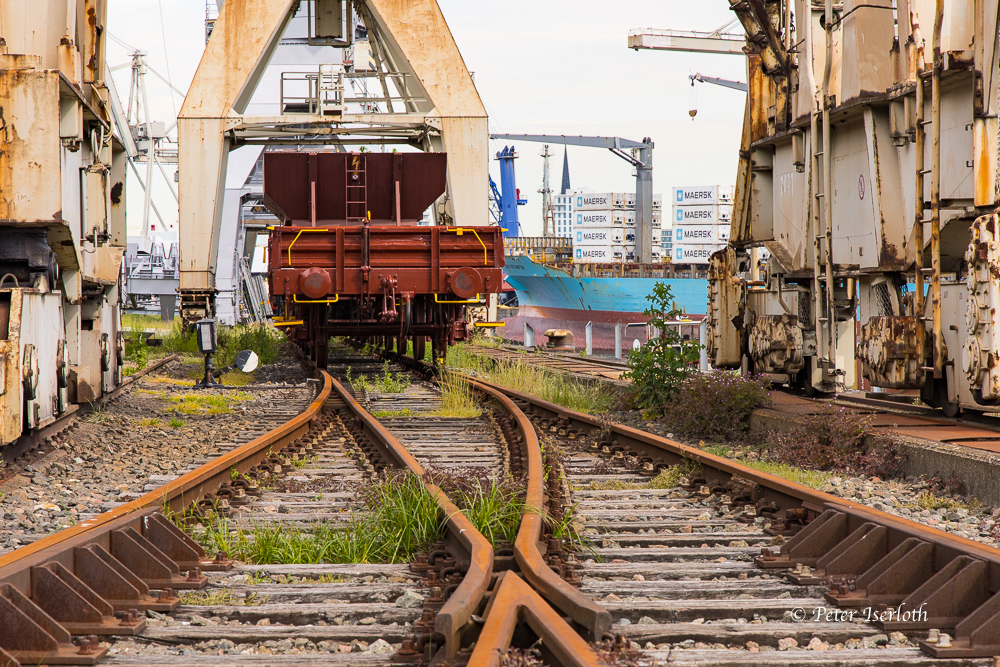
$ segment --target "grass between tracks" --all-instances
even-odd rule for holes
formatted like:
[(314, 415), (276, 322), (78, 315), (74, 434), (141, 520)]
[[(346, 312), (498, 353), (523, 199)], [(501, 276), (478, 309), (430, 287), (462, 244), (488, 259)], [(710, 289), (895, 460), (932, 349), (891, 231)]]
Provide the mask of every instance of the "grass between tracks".
[(410, 562), (418, 552), (425, 550), (442, 536), (444, 523), (434, 499), (427, 493), (419, 479), (411, 474), (398, 474), (378, 479), (360, 491), (368, 511), (350, 514), (345, 522), (316, 522), (308, 530), (291, 525), (274, 523), (255, 525), (245, 528), (222, 516), (214, 515), (204, 521), (204, 532), (195, 532), (195, 537), (211, 550), (222, 550), (242, 561), (255, 564), (385, 563)]
[(442, 394), (442, 403), (440, 408), (433, 411), (429, 414), (436, 416), (445, 417), (474, 418), (480, 416), (481, 412), (471, 385), (468, 381), (451, 372), (445, 372), (440, 379), (440, 387)]
[(613, 392), (603, 391), (598, 387), (579, 384), (561, 375), (531, 364), (530, 355), (525, 355), (526, 359), (513, 362), (495, 361), (478, 353), (472, 345), (461, 343), (449, 348), (447, 355), (447, 366), (453, 369), (473, 372), (487, 380), (516, 391), (532, 394), (550, 402), (584, 413), (598, 413), (610, 410), (617, 400)]
[[(225, 551), (232, 557), (251, 564), (403, 563), (412, 561), (417, 553), (424, 551), (443, 536), (446, 519), (420, 479), (409, 473), (396, 473), (378, 478), (359, 491), (367, 511), (351, 513), (344, 522), (322, 522), (313, 524), (307, 529), (288, 524), (262, 523), (245, 527), (228, 518), (215, 514), (203, 519), (193, 530), (182, 520), (190, 517), (173, 515), (174, 519), (210, 551)], [(517, 485), (495, 481), (484, 468), (465, 471), (428, 471), (426, 479), (442, 488), (483, 535), (495, 545), (505, 541), (513, 543), (525, 507)]]

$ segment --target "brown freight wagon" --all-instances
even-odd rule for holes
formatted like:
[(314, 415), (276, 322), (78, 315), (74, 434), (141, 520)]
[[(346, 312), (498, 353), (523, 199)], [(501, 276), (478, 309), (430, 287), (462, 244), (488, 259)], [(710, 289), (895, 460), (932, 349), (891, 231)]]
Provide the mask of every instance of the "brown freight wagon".
[(278, 324), (286, 325), (289, 339), (301, 344), (320, 368), (325, 366), (329, 336), (380, 337), (386, 345), (406, 352), (406, 342), (412, 340), (416, 358), (423, 358), (425, 341), (430, 338), (435, 359), (442, 358), (447, 345), (468, 338), (465, 307), (483, 303), (489, 294), (501, 291), (503, 258), (502, 230), (498, 227), (418, 226), (424, 211), (445, 191), (446, 153), (309, 153), (278, 151), (264, 154), (264, 201), (283, 224), (270, 229), (268, 266), (271, 303)]

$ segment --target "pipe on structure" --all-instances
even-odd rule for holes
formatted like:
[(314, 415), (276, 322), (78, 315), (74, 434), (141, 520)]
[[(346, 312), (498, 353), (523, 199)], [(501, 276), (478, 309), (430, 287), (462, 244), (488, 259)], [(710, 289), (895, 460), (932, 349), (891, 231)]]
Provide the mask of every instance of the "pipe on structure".
[[(824, 220), (826, 243), (826, 310), (828, 339), (827, 344), (827, 363), (826, 374), (834, 374), (836, 370), (836, 313), (834, 297), (832, 244), (833, 240), (832, 227), (832, 191), (830, 117), (830, 89), (833, 54), (833, 0), (826, 0), (824, 17), (826, 37), (826, 54), (823, 87), (823, 176)], [(828, 380), (824, 377), (823, 384)]]
[(942, 335), (940, 225), (940, 103), (941, 99), (940, 86), (942, 64), (941, 41), (943, 14), (943, 0), (936, 0), (935, 9), (935, 17), (932, 40), (933, 56), (931, 112), (932, 116), (931, 185), (931, 294), (932, 316), (933, 373), (934, 379), (940, 379), (942, 374), (944, 351), (944, 343)]
[(920, 30), (913, 14), (911, 18), (914, 49), (915, 77), (916, 81), (915, 96), (915, 186), (913, 230), (915, 251), (915, 286), (914, 309), (919, 325), (916, 329), (916, 357), (921, 366), (926, 365), (926, 331), (924, 325), (925, 292), (924, 281), (924, 191), (924, 157), (925, 143), (924, 122), (925, 100), (923, 74), (924, 70), (924, 54)]

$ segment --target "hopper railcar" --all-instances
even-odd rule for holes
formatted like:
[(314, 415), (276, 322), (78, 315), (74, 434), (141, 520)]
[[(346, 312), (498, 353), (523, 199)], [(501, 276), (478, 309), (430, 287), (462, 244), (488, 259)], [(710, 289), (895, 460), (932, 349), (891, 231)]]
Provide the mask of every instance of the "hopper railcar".
[(380, 340), (386, 348), (406, 352), (407, 342), (412, 340), (414, 357), (422, 358), (429, 340), (436, 360), (442, 358), (448, 345), (468, 338), (465, 308), (501, 291), (503, 258), (502, 230), (498, 227), (424, 226), (417, 224), (423, 213), (446, 190), (446, 153), (396, 153), (392, 154), (276, 151), (264, 155), (264, 202), (282, 223), (270, 229), (268, 275), (272, 306), (277, 322), (320, 368), (326, 365), (328, 339), (333, 335)]

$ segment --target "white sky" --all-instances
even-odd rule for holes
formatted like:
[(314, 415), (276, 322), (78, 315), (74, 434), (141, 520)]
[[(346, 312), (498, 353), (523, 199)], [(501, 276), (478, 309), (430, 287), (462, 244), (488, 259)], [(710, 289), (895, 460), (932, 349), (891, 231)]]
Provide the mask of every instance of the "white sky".
[[(651, 27), (711, 31), (735, 17), (724, 4), (675, 0), (622, 0), (612, 3), (589, 0), (509, 0), (501, 4), (448, 0), (438, 0), (488, 111), (492, 132), (618, 136), (638, 140), (649, 135), (654, 141), (654, 192), (667, 194), (677, 185), (734, 184), (745, 94), (707, 84), (697, 84), (697, 117), (691, 121), (689, 73), (746, 81), (744, 58), (736, 56), (629, 50), (626, 39), (630, 28)], [(186, 91), (204, 49), (205, 0), (110, 0), (107, 26), (112, 36), (145, 51), (151, 67)], [(630, 165), (605, 150), (569, 147), (572, 186), (596, 191), (635, 191)], [(522, 234), (541, 233), (540, 194), (542, 171), (541, 144), (518, 143), (517, 184), (529, 203), (521, 208)], [(147, 75), (147, 89), (153, 118), (171, 124), (182, 101), (153, 75)], [(176, 204), (161, 176), (153, 174), (153, 197), (164, 217), (176, 221)], [(130, 175), (128, 198), (129, 229), (137, 230), (142, 224), (142, 190)], [(108, 42), (108, 61), (112, 65), (129, 62), (128, 50), (112, 40)], [(557, 192), (561, 180), (562, 146), (553, 146), (552, 186)], [(121, 95), (127, 96), (130, 70), (126, 68), (114, 74)], [(491, 159), (491, 173), (499, 185), (496, 161)], [(499, 151), (505, 142), (492, 141), (491, 153)]]

